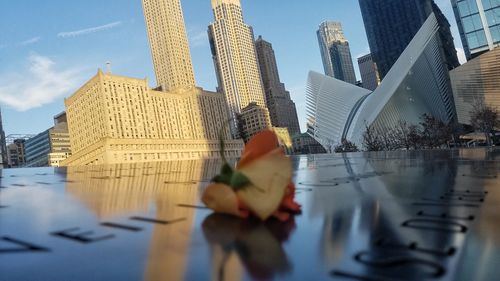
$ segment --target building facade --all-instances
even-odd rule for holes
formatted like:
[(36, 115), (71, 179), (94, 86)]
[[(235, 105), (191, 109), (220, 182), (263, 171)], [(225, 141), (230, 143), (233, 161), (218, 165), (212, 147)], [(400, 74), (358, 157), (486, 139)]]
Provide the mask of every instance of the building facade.
[(435, 14), (440, 26), (439, 37), (441, 46), (440, 51), (444, 53), (443, 61), (450, 70), (460, 65), (458, 59), (452, 37), (449, 23), (433, 0), (380, 0), (376, 1), (370, 0), (359, 0), (366, 32), (373, 60), (376, 64), (380, 75), (380, 79), (384, 78), (426, 20), (431, 13)]
[(482, 54), (450, 72), (457, 114), (459, 123), (470, 125), (470, 112), (478, 105), (486, 105), (500, 110), (500, 47)]
[(228, 118), (223, 94), (204, 91), (199, 88), (179, 88), (175, 91), (165, 92), (153, 90), (149, 88), (147, 79), (138, 79), (103, 73), (100, 69), (95, 76), (69, 98), (65, 99), (65, 103), (71, 140), (72, 156), (62, 163), (69, 166), (78, 165), (128, 163), (173, 160), (186, 160), (219, 157), (219, 138), (226, 139), (226, 151), (229, 156), (236, 157), (240, 155), (243, 144), (240, 140), (230, 141), (229, 129), (225, 129)]
[(260, 35), (255, 44), (261, 74), (266, 96), (266, 104), (270, 114), (271, 122), (273, 127), (282, 127), (287, 128), (290, 134), (293, 135), (300, 134), (300, 128), (295, 103), (291, 100), (289, 92), (285, 89), (285, 85), (280, 80), (276, 59), (272, 44), (266, 41), (261, 36)]
[(5, 133), (3, 129), (3, 123), (2, 119), (1, 110), (0, 111), (0, 163), (0, 169), (8, 166), (7, 149), (6, 142)]
[(281, 127), (273, 127), (272, 129), (275, 133), (277, 135), (280, 147), (282, 148), (287, 155), (290, 155), (294, 153), (293, 142), (293, 140), (288, 130), (288, 128)]
[(443, 61), (443, 53), (438, 50), (441, 46), (438, 20), (432, 13), (394, 65), (377, 89), (373, 92), (315, 72), (310, 73), (307, 89), (308, 125), (308, 132), (326, 148), (340, 143), (342, 139), (346, 139), (361, 147), (366, 126), (372, 126), (376, 132), (382, 133), (396, 126), (399, 121), (405, 121), (409, 124), (420, 124), (422, 114), (429, 114), (446, 123), (456, 121), (456, 113), (451, 88), (447, 86), (449, 77), (447, 68)]
[(230, 118), (234, 120), (231, 124), (232, 135), (235, 139), (239, 137), (238, 125), (236, 121), (243, 108), (253, 102), (267, 110), (263, 85), (257, 59), (254, 41), (254, 36), (252, 28), (244, 22), (243, 17), (240, 0), (212, 0), (211, 2), (215, 20), (208, 28), (209, 39), (217, 76), (218, 84), (218, 91), (223, 92), (225, 95), (230, 114)]
[(25, 163), (25, 140), (23, 139), (17, 139), (7, 146), (8, 162), (8, 167), (13, 168), (22, 167)]
[(241, 140), (232, 140), (227, 123), (229, 118), (227, 105), (223, 94), (205, 91), (195, 86), (194, 76), (182, 12), (179, 0), (143, 0), (144, 12), (155, 72), (159, 86), (154, 90), (149, 87), (147, 79), (138, 79), (115, 75), (98, 70), (97, 74), (65, 101), (72, 152), (72, 156), (61, 163), (66, 166), (126, 163), (139, 163), (172, 160), (211, 159), (220, 157), (219, 140), (225, 140), (227, 156), (236, 157), (240, 155), (244, 144)]
[(272, 127), (270, 118), (268, 110), (254, 102), (251, 102), (247, 107), (243, 108), (241, 112), (238, 117), (239, 126), (240, 126), (239, 130), (244, 141), (247, 142), (255, 135), (260, 132), (264, 130), (269, 129)]
[(157, 84), (165, 91), (173, 90), (180, 87), (195, 87), (195, 81), (192, 63), (184, 21), (180, 0), (142, 0), (144, 15), (156, 78)]
[(44, 167), (48, 166), (48, 155), (50, 152), (50, 143), (49, 130), (47, 130), (41, 133), (40, 133), (34, 137), (27, 140), (25, 144), (25, 157), (26, 161), (25, 163), (25, 167)]
[(377, 88), (381, 81), (376, 65), (373, 61), (371, 54), (368, 54), (358, 58), (358, 64), (362, 80), (362, 87), (366, 89), (374, 91)]
[(451, 0), (454, 12), (467, 60), (477, 56), (500, 45), (500, 1), (496, 0)]
[(53, 127), (29, 139), (25, 143), (25, 160), (24, 167), (43, 167), (48, 166), (57, 167), (61, 166), (62, 161), (71, 156), (70, 135), (68, 128), (68, 124), (66, 122), (62, 122), (65, 113), (55, 116), (54, 121), (55, 123)]
[(302, 133), (302, 134), (294, 136), (293, 138), (293, 142), (294, 152), (296, 154), (322, 154), (327, 152), (323, 146), (315, 139), (310, 135), (307, 133)]
[(344, 35), (341, 23), (339, 22), (326, 21), (321, 23), (317, 32), (318, 41), (324, 68), (325, 75), (353, 84), (356, 84), (356, 78), (350, 50), (349, 44)]

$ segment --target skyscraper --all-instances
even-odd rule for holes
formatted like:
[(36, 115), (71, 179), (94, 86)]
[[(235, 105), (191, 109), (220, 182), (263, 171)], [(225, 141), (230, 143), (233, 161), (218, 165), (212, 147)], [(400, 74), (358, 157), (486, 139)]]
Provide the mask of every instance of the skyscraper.
[(323, 63), (325, 75), (327, 75), (352, 84), (356, 84), (356, 79), (349, 44), (344, 35), (341, 24), (340, 22), (324, 21), (326, 22), (321, 23), (317, 32), (318, 40)]
[(256, 41), (256, 50), (266, 96), (266, 102), (270, 114), (271, 122), (274, 127), (286, 127), (291, 135), (300, 134), (300, 130), (295, 103), (291, 100), (289, 92), (285, 89), (285, 85), (280, 80), (276, 59), (272, 44), (266, 41), (260, 36)]
[(380, 77), (376, 65), (373, 61), (371, 54), (368, 54), (358, 58), (358, 64), (362, 80), (362, 85), (365, 89), (372, 90), (372, 91), (376, 89), (380, 83)]
[(459, 64), (450, 29), (449, 23), (433, 0), (380, 0), (376, 1), (370, 0), (359, 0), (360, 6), (371, 52), (380, 74), (380, 78), (383, 79), (417, 32), (431, 13), (434, 12), (440, 27), (439, 33), (441, 49), (443, 56), (443, 62), (447, 64), (448, 70), (458, 66)]
[(226, 99), (230, 113), (230, 118), (233, 120), (231, 128), (232, 134), (235, 138), (239, 137), (237, 120), (241, 110), (253, 102), (267, 110), (266, 105), (263, 86), (258, 64), (254, 42), (254, 36), (252, 28), (243, 21), (242, 8), (241, 10), (240, 0), (211, 0), (215, 21), (209, 26), (208, 31), (210, 43), (219, 85), (218, 90), (225, 94)]
[(422, 114), (429, 114), (446, 123), (456, 121), (456, 114), (452, 90), (447, 85), (449, 79), (448, 70), (442, 60), (442, 53), (438, 51), (441, 43), (437, 17), (432, 12), (393, 66), (386, 77), (375, 91), (364, 89), (336, 79), (313, 72), (310, 73), (307, 90), (308, 126), (308, 133), (326, 147), (340, 143), (343, 138), (355, 143), (360, 147), (363, 142), (363, 134), (368, 126), (372, 126), (376, 132), (382, 134), (395, 127), (400, 120), (405, 121), (409, 124), (420, 124)]
[(195, 81), (193, 69), (184, 22), (180, 0), (142, 0), (144, 13), (153, 62), (157, 83), (163, 91), (167, 91), (182, 87), (195, 87)]
[(216, 158), (220, 157), (220, 139), (224, 139), (226, 156), (233, 157), (240, 155), (243, 148), (243, 142), (231, 138), (226, 122), (229, 118), (225, 98), (222, 93), (209, 92), (195, 86), (185, 29), (179, 0), (143, 0), (144, 11), (157, 79), (160, 87), (151, 90), (147, 79), (137, 79), (105, 73), (99, 70), (96, 75), (72, 95), (65, 100), (72, 155), (60, 163), (65, 166), (75, 166), (122, 163), (153, 162), (171, 160), (177, 161), (182, 160)]
[(496, 0), (451, 0), (455, 16), (458, 26), (464, 50), (467, 60), (477, 56), (500, 45), (500, 1)]
[(1, 109), (0, 112), (0, 159), (0, 168), (3, 168), (8, 166), (7, 153), (6, 141), (5, 137), (5, 133), (3, 129), (3, 125), (1, 113)]

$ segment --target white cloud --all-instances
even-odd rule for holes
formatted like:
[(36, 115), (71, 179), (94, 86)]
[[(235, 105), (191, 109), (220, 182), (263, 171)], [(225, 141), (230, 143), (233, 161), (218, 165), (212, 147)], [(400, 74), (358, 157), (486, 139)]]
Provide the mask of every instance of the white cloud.
[(0, 102), (12, 107), (19, 111), (25, 111), (48, 104), (59, 98), (69, 94), (79, 86), (81, 80), (79, 75), (80, 71), (77, 69), (70, 69), (59, 71), (55, 69), (55, 63), (49, 58), (35, 54), (31, 54), (28, 59), (30, 63), (29, 68), (22, 74), (10, 75), (10, 78), (3, 75), (0, 76)]
[(207, 31), (201, 28), (197, 27), (189, 27), (187, 31), (190, 43), (191, 46), (194, 47), (207, 46), (209, 41)]
[(122, 23), (121, 21), (118, 21), (96, 27), (92, 27), (80, 30), (64, 32), (61, 32), (57, 34), (58, 37), (63, 38), (74, 37), (89, 34), (98, 32), (111, 29), (121, 25)]
[(25, 46), (37, 43), (39, 40), (40, 42), (41, 37), (33, 37), (33, 38), (23, 41), (17, 44), (20, 46)]
[(461, 65), (462, 64), (463, 64), (467, 62), (465, 53), (463, 48), (456, 48), (458, 59)]

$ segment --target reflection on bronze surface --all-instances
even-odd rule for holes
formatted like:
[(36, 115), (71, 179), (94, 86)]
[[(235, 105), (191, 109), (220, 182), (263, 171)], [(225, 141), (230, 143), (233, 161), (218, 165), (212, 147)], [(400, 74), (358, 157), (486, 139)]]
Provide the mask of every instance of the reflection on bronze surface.
[(228, 262), (236, 253), (240, 261), (252, 278), (259, 280), (265, 280), (272, 279), (276, 273), (283, 273), (291, 271), (292, 266), (281, 244), (289, 238), (291, 233), (295, 228), (295, 223), (293, 218), (286, 222), (282, 222), (275, 220), (269, 220), (265, 222), (251, 219), (245, 220), (230, 216), (219, 214), (212, 214), (204, 220), (202, 227), (207, 242), (211, 244), (214, 263), (212, 277), (213, 280), (231, 280), (227, 277), (232, 276), (241, 269), (236, 265)]
[(186, 219), (173, 225), (155, 225), (150, 241), (150, 247), (144, 280), (163, 280), (167, 275), (169, 280), (183, 280), (185, 274), (196, 210), (192, 208), (179, 207), (178, 204), (194, 205), (198, 204), (201, 189), (218, 171), (221, 165), (220, 160), (208, 160), (204, 161), (183, 161), (94, 167), (88, 168), (68, 168), (66, 190), (79, 199), (101, 218), (109, 219), (115, 216), (137, 214), (138, 210), (146, 214), (149, 207), (153, 206), (156, 214), (149, 217), (161, 220)]

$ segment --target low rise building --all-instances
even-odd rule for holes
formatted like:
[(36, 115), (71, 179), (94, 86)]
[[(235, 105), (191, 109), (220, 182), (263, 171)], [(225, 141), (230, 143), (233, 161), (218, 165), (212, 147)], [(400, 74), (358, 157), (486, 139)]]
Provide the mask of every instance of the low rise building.
[(294, 135), (293, 141), (294, 153), (297, 154), (320, 154), (325, 153), (327, 152), (323, 146), (317, 141), (307, 133), (302, 133), (302, 134), (295, 136)]
[(23, 139), (15, 139), (13, 143), (9, 144), (7, 147), (8, 166), (11, 168), (15, 168), (24, 166), (25, 160), (25, 140)]
[(240, 131), (243, 138), (245, 142), (258, 133), (264, 130), (272, 128), (270, 116), (268, 110), (254, 102), (251, 102), (247, 107), (243, 108), (239, 117), (239, 121)]
[(454, 69), (450, 73), (456, 109), (459, 123), (470, 125), (470, 113), (476, 105), (481, 104), (500, 109), (500, 46), (495, 49), (478, 56), (459, 67)]
[(54, 118), (55, 126), (29, 139), (25, 143), (25, 167), (42, 167), (46, 166), (59, 167), (61, 162), (71, 155), (70, 136), (68, 130), (68, 124), (61, 120), (65, 120), (65, 114), (63, 113), (58, 115)]

